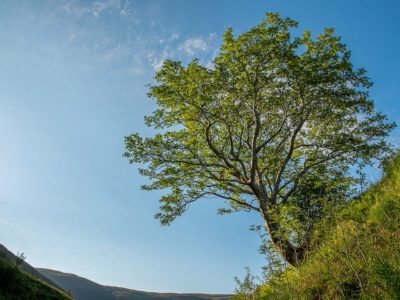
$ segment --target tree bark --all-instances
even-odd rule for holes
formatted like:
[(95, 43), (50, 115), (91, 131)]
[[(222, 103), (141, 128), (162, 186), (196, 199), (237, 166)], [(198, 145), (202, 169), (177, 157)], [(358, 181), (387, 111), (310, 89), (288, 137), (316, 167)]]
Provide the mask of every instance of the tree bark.
[(289, 240), (282, 236), (278, 223), (272, 220), (264, 215), (264, 218), (266, 222), (265, 225), (270, 238), (270, 242), (271, 242), (275, 249), (288, 263), (297, 268), (301, 264), (305, 257), (305, 253), (306, 251), (305, 247), (298, 247), (292, 244)]

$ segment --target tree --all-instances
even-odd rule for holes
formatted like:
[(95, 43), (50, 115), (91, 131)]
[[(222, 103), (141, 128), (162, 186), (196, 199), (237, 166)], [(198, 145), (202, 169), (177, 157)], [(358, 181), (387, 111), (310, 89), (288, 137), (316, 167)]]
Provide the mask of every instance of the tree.
[(15, 264), (18, 268), (19, 267), (25, 262), (26, 258), (25, 254), (23, 252), (21, 253), (18, 252), (15, 258)]
[(327, 29), (314, 40), (308, 30), (298, 37), (291, 38), (291, 29), (298, 25), (294, 20), (281, 18), (275, 12), (270, 14), (258, 25), (235, 38), (231, 28), (225, 32), (221, 49), (212, 67), (205, 67), (195, 60), (185, 66), (180, 62), (167, 60), (155, 75), (156, 84), (150, 86), (149, 96), (157, 101), (158, 107), (150, 116), (145, 117), (145, 123), (159, 131), (155, 136), (143, 138), (137, 133), (126, 137), (126, 155), (132, 163), (146, 164), (138, 171), (152, 181), (142, 188), (146, 190), (167, 189), (168, 194), (161, 197), (160, 213), (155, 216), (164, 224), (168, 224), (183, 213), (191, 203), (202, 198), (223, 198), (228, 204), (221, 212), (244, 210), (258, 212), (264, 220), (270, 241), (281, 256), (294, 266), (299, 266), (309, 248), (309, 238), (295, 239), (283, 229), (281, 216), (286, 205), (310, 212), (306, 216), (318, 218), (318, 209), (313, 201), (305, 201), (314, 193), (342, 196), (351, 182), (351, 167), (359, 163), (364, 164), (384, 157), (390, 149), (384, 139), (395, 124), (388, 124), (384, 115), (376, 112), (367, 92), (371, 85), (363, 69), (355, 69), (350, 61), (350, 53), (331, 29)]

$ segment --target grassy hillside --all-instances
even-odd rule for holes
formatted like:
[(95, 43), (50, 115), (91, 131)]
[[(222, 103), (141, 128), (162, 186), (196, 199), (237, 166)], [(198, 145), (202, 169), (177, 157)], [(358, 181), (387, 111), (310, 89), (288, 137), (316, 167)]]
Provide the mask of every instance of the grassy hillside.
[(7, 259), (3, 253), (0, 253), (0, 300), (22, 300), (26, 299), (33, 300), (46, 300), (50, 299), (59, 300), (72, 300), (72, 298), (51, 286), (47, 283), (27, 273), (17, 266), (15, 262)]
[[(43, 281), (49, 285), (63, 292), (67, 291), (65, 290), (64, 290), (54, 282), (50, 280), (50, 279), (43, 275), (39, 272), (33, 267), (25, 261), (21, 261), (20, 268), (27, 273), (28, 273), (34, 277)], [(6, 248), (4, 245), (0, 244), (0, 256), (10, 261), (15, 262), (19, 260), (19, 258)]]
[(400, 155), (398, 155), (384, 167), (384, 177), (380, 182), (371, 187), (361, 196), (331, 218), (320, 225), (319, 229), (315, 232), (314, 240), (318, 246), (309, 255), (307, 259), (298, 270), (290, 268), (278, 271), (264, 284), (258, 287), (256, 294), (250, 295), (235, 296), (236, 299), (400, 299)]

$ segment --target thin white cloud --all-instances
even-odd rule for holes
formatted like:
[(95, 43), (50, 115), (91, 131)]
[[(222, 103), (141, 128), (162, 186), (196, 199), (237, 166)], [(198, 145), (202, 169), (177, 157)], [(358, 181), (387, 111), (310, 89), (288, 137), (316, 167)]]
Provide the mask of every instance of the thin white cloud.
[(122, 0), (100, 0), (93, 2), (86, 5), (83, 5), (76, 1), (72, 0), (69, 0), (64, 3), (63, 7), (62, 7), (64, 11), (77, 17), (88, 17), (97, 18), (103, 13), (110, 11), (117, 11), (122, 16), (128, 17), (132, 15), (132, 12), (129, 6), (129, 2)]
[(70, 34), (68, 38), (68, 42), (71, 43), (75, 41), (77, 37), (77, 34), (73, 33), (71, 34)]
[[(76, 0), (64, 0), (61, 8), (63, 13), (70, 15), (84, 22), (85, 26), (81, 26), (66, 34), (66, 46), (71, 45), (81, 52), (90, 56), (89, 61), (95, 61), (97, 66), (102, 63), (111, 64), (115, 67), (121, 68), (133, 75), (138, 75), (148, 72), (159, 70), (167, 58), (185, 62), (195, 56), (199, 57), (202, 63), (207, 64), (208, 67), (212, 67), (212, 61), (216, 47), (216, 34), (212, 33), (204, 36), (194, 36), (182, 39), (181, 33), (173, 29), (166, 28), (159, 18), (140, 19), (132, 1), (124, 0), (100, 0), (84, 2)], [(105, 34), (104, 25), (100, 20), (111, 16), (127, 28), (122, 35)], [(97, 30), (96, 25), (102, 26)], [(119, 24), (114, 21), (113, 26)], [(142, 34), (145, 29), (146, 34)]]
[(185, 52), (190, 55), (194, 55), (197, 51), (207, 51), (209, 48), (209, 46), (205, 40), (201, 38), (188, 38), (179, 48), (179, 50), (183, 50)]
[(179, 33), (175, 32), (173, 33), (172, 33), (168, 40), (171, 41), (177, 40), (180, 36)]
[(148, 60), (150, 64), (155, 71), (158, 71), (162, 66), (165, 60), (169, 58), (172, 58), (174, 54), (174, 52), (169, 46), (165, 46), (161, 52), (161, 54), (157, 55), (156, 53), (152, 52), (147, 55)]
[(118, 59), (122, 57), (128, 57), (132, 55), (132, 50), (125, 46), (120, 43), (119, 44), (112, 48), (104, 54), (104, 58), (108, 61), (115, 60), (113, 59)]
[(186, 40), (179, 46), (178, 50), (182, 51), (188, 55), (192, 56), (200, 52), (208, 52), (214, 50), (213, 43), (216, 37), (216, 33), (212, 33), (205, 37), (193, 37)]
[(101, 0), (103, 1), (99, 1), (95, 2), (91, 10), (92, 15), (96, 17), (101, 13), (109, 9), (121, 9), (121, 1), (119, 0)]
[[(143, 54), (149, 47), (153, 47), (154, 41), (154, 33), (143, 35), (141, 25), (141, 19), (132, 0), (98, 0), (90, 1), (68, 0), (62, 0), (58, 6), (57, 12), (63, 16), (67, 16), (68, 20), (79, 21), (79, 23), (75, 23), (70, 27), (66, 27), (64, 44), (62, 44), (65, 49), (76, 52), (75, 58), (80, 57), (84, 62), (79, 65), (79, 69), (89, 70), (93, 67), (98, 67), (104, 64), (123, 70), (132, 75), (142, 74), (145, 69), (146, 59), (147, 53)], [(112, 18), (112, 24), (108, 22), (101, 22), (102, 19)], [(118, 28), (119, 35), (112, 35), (116, 28)]]
[(153, 69), (153, 70), (158, 71), (162, 66), (166, 59), (171, 59), (186, 62), (194, 56), (197, 56), (202, 64), (209, 68), (214, 68), (213, 60), (218, 53), (219, 49), (216, 44), (217, 40), (214, 32), (205, 37), (191, 37), (181, 42), (179, 40), (181, 35), (177, 32), (173, 32), (166, 35), (157, 37), (157, 41), (158, 45), (162, 45), (162, 49), (158, 51), (154, 50), (147, 54), (147, 58), (148, 62)]
[(173, 42), (179, 39), (180, 35), (179, 33), (175, 32), (174, 32), (167, 38), (163, 37), (158, 40), (160, 44), (169, 43)]
[(161, 69), (162, 66), (165, 61), (165, 59), (161, 58), (156, 58), (154, 59), (150, 59), (150, 63), (154, 70), (157, 71), (160, 69)]

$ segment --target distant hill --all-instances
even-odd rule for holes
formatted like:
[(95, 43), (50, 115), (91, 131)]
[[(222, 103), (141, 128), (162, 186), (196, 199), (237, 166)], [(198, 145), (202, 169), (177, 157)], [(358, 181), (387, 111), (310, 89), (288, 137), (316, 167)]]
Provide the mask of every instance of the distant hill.
[(36, 268), (40, 273), (54, 282), (65, 290), (70, 291), (73, 296), (78, 300), (226, 300), (230, 298), (230, 295), (191, 294), (163, 293), (146, 292), (116, 287), (101, 285), (89, 280), (76, 275), (48, 269)]
[(105, 286), (101, 285), (82, 277), (76, 275), (48, 269), (40, 268), (35, 268), (24, 261), (18, 268), (16, 264), (17, 257), (4, 246), (0, 244), (0, 300), (6, 299), (10, 300), (14, 299), (19, 300), (27, 299), (32, 300), (45, 300), (49, 299), (72, 300), (69, 293), (77, 300), (228, 300), (231, 295), (205, 294), (153, 293), (128, 289), (119, 287)]
[(16, 263), (17, 259), (16, 256), (3, 246), (0, 243), (0, 299), (3, 300), (51, 300), (72, 300), (72, 298), (59, 289), (56, 284), (36, 271), (35, 269), (25, 262), (18, 266)]

